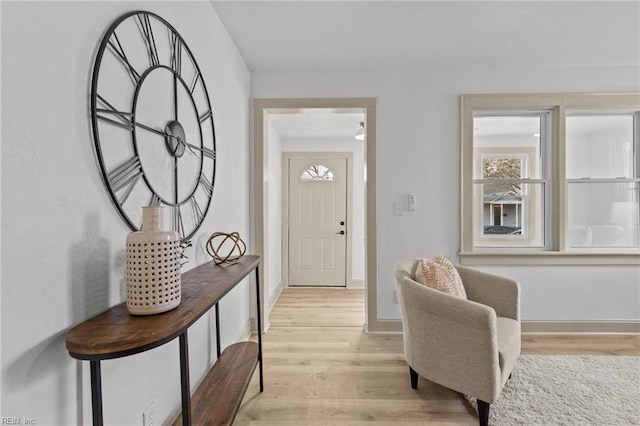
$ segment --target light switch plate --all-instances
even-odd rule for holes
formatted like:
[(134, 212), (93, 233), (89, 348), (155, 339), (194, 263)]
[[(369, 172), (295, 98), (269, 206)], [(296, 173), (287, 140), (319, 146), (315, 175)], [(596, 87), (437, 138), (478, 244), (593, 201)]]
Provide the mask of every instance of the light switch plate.
[(408, 203), (408, 211), (415, 211), (416, 209), (416, 199), (415, 194), (409, 194), (407, 195)]

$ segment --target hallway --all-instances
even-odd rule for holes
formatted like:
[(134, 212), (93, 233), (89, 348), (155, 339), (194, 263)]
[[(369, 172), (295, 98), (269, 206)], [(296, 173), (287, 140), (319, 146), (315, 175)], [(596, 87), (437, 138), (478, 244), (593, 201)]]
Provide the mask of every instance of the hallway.
[(233, 425), (264, 425), (277, 426), (378, 424), (383, 425), (423, 425), (427, 423), (437, 425), (475, 425), (477, 421), (462, 397), (456, 393), (423, 380), (418, 391), (411, 390), (407, 365), (404, 359), (401, 335), (376, 335), (363, 333), (364, 307), (364, 290), (352, 290), (329, 288), (287, 288), (283, 292), (270, 316), (271, 326), (263, 338), (265, 363), (264, 375), (265, 389), (264, 394), (259, 393), (257, 375), (253, 379)]

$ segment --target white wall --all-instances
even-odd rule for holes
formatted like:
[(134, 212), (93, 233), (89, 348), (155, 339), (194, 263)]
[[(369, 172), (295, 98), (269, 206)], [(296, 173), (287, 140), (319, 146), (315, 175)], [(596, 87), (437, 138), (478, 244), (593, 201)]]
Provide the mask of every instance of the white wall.
[(281, 146), (282, 142), (280, 136), (272, 125), (268, 125), (266, 161), (266, 168), (269, 172), (267, 186), (266, 197), (268, 204), (265, 214), (267, 221), (267, 240), (268, 264), (264, 274), (266, 279), (265, 290), (268, 309), (272, 308), (276, 301), (282, 285), (282, 169)]
[(353, 152), (352, 178), (353, 208), (351, 221), (349, 229), (352, 234), (352, 281), (363, 282), (365, 278), (365, 273), (364, 196), (364, 142), (353, 139), (322, 138), (294, 139), (288, 138), (282, 140), (282, 152)]
[[(426, 69), (335, 72), (252, 72), (252, 98), (338, 97), (377, 97), (377, 142), (378, 256), (378, 305), (379, 319), (399, 319), (399, 307), (393, 301), (393, 266), (400, 259), (417, 256), (433, 256), (440, 252), (456, 261), (459, 248), (459, 95), (467, 93), (568, 92), (617, 92), (640, 91), (640, 67), (628, 67), (603, 64), (589, 67), (525, 68), (502, 67), (488, 68), (449, 68), (445, 66)], [(522, 317), (526, 320), (627, 320), (640, 318), (640, 266), (578, 267), (564, 267), (541, 266), (535, 267), (485, 268), (493, 271), (502, 272), (519, 280), (522, 286)], [(393, 204), (402, 194), (416, 193), (418, 210), (401, 216), (393, 216)]]
[[(249, 71), (209, 2), (92, 2), (2, 2), (2, 416), (28, 416), (41, 425), (90, 425), (90, 397), (88, 363), (72, 360), (65, 348), (65, 332), (73, 325), (124, 300), (125, 240), (128, 230), (108, 198), (94, 156), (89, 117), (89, 89), (93, 61), (101, 38), (112, 20), (126, 12), (143, 8), (163, 16), (182, 34), (197, 58), (210, 93), (216, 123), (218, 162), (212, 207), (194, 240), (196, 247), (188, 252), (187, 270), (208, 260), (202, 244), (213, 231), (238, 231), (244, 238), (249, 236), (250, 213), (249, 208)], [(104, 424), (128, 425), (141, 424), (141, 412), (154, 400), (157, 425), (180, 408), (178, 344), (174, 341), (162, 347), (130, 358), (103, 361)], [(249, 323), (250, 288), (246, 280), (221, 302), (222, 340), (223, 347), (242, 335)], [(192, 386), (200, 381), (209, 363), (216, 359), (211, 315), (205, 315), (189, 332)]]

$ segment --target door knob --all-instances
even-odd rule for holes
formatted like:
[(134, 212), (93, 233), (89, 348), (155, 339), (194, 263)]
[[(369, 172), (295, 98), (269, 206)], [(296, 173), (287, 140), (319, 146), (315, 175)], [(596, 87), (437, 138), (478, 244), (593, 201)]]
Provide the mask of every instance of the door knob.
[(344, 229), (343, 231), (342, 229), (341, 231), (336, 234), (344, 235), (345, 233)]
[(342, 220), (340, 223), (341, 226), (344, 226), (345, 224), (344, 220), (343, 222)]

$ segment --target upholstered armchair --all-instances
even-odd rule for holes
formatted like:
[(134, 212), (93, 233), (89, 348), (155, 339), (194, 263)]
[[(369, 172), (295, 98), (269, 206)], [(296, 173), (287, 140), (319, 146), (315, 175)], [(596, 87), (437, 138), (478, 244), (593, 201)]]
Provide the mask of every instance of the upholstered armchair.
[(455, 267), (461, 277), (467, 296), (467, 300), (436, 290), (415, 281), (415, 276), (420, 260), (412, 259), (399, 262), (394, 269), (402, 315), (404, 351), (410, 369), (411, 387), (416, 390), (419, 376), (446, 387), (477, 399), (480, 426), (488, 425), (490, 404), (497, 400), (514, 367), (521, 350), (521, 334), (519, 312), (519, 284), (510, 279), (459, 266)]

